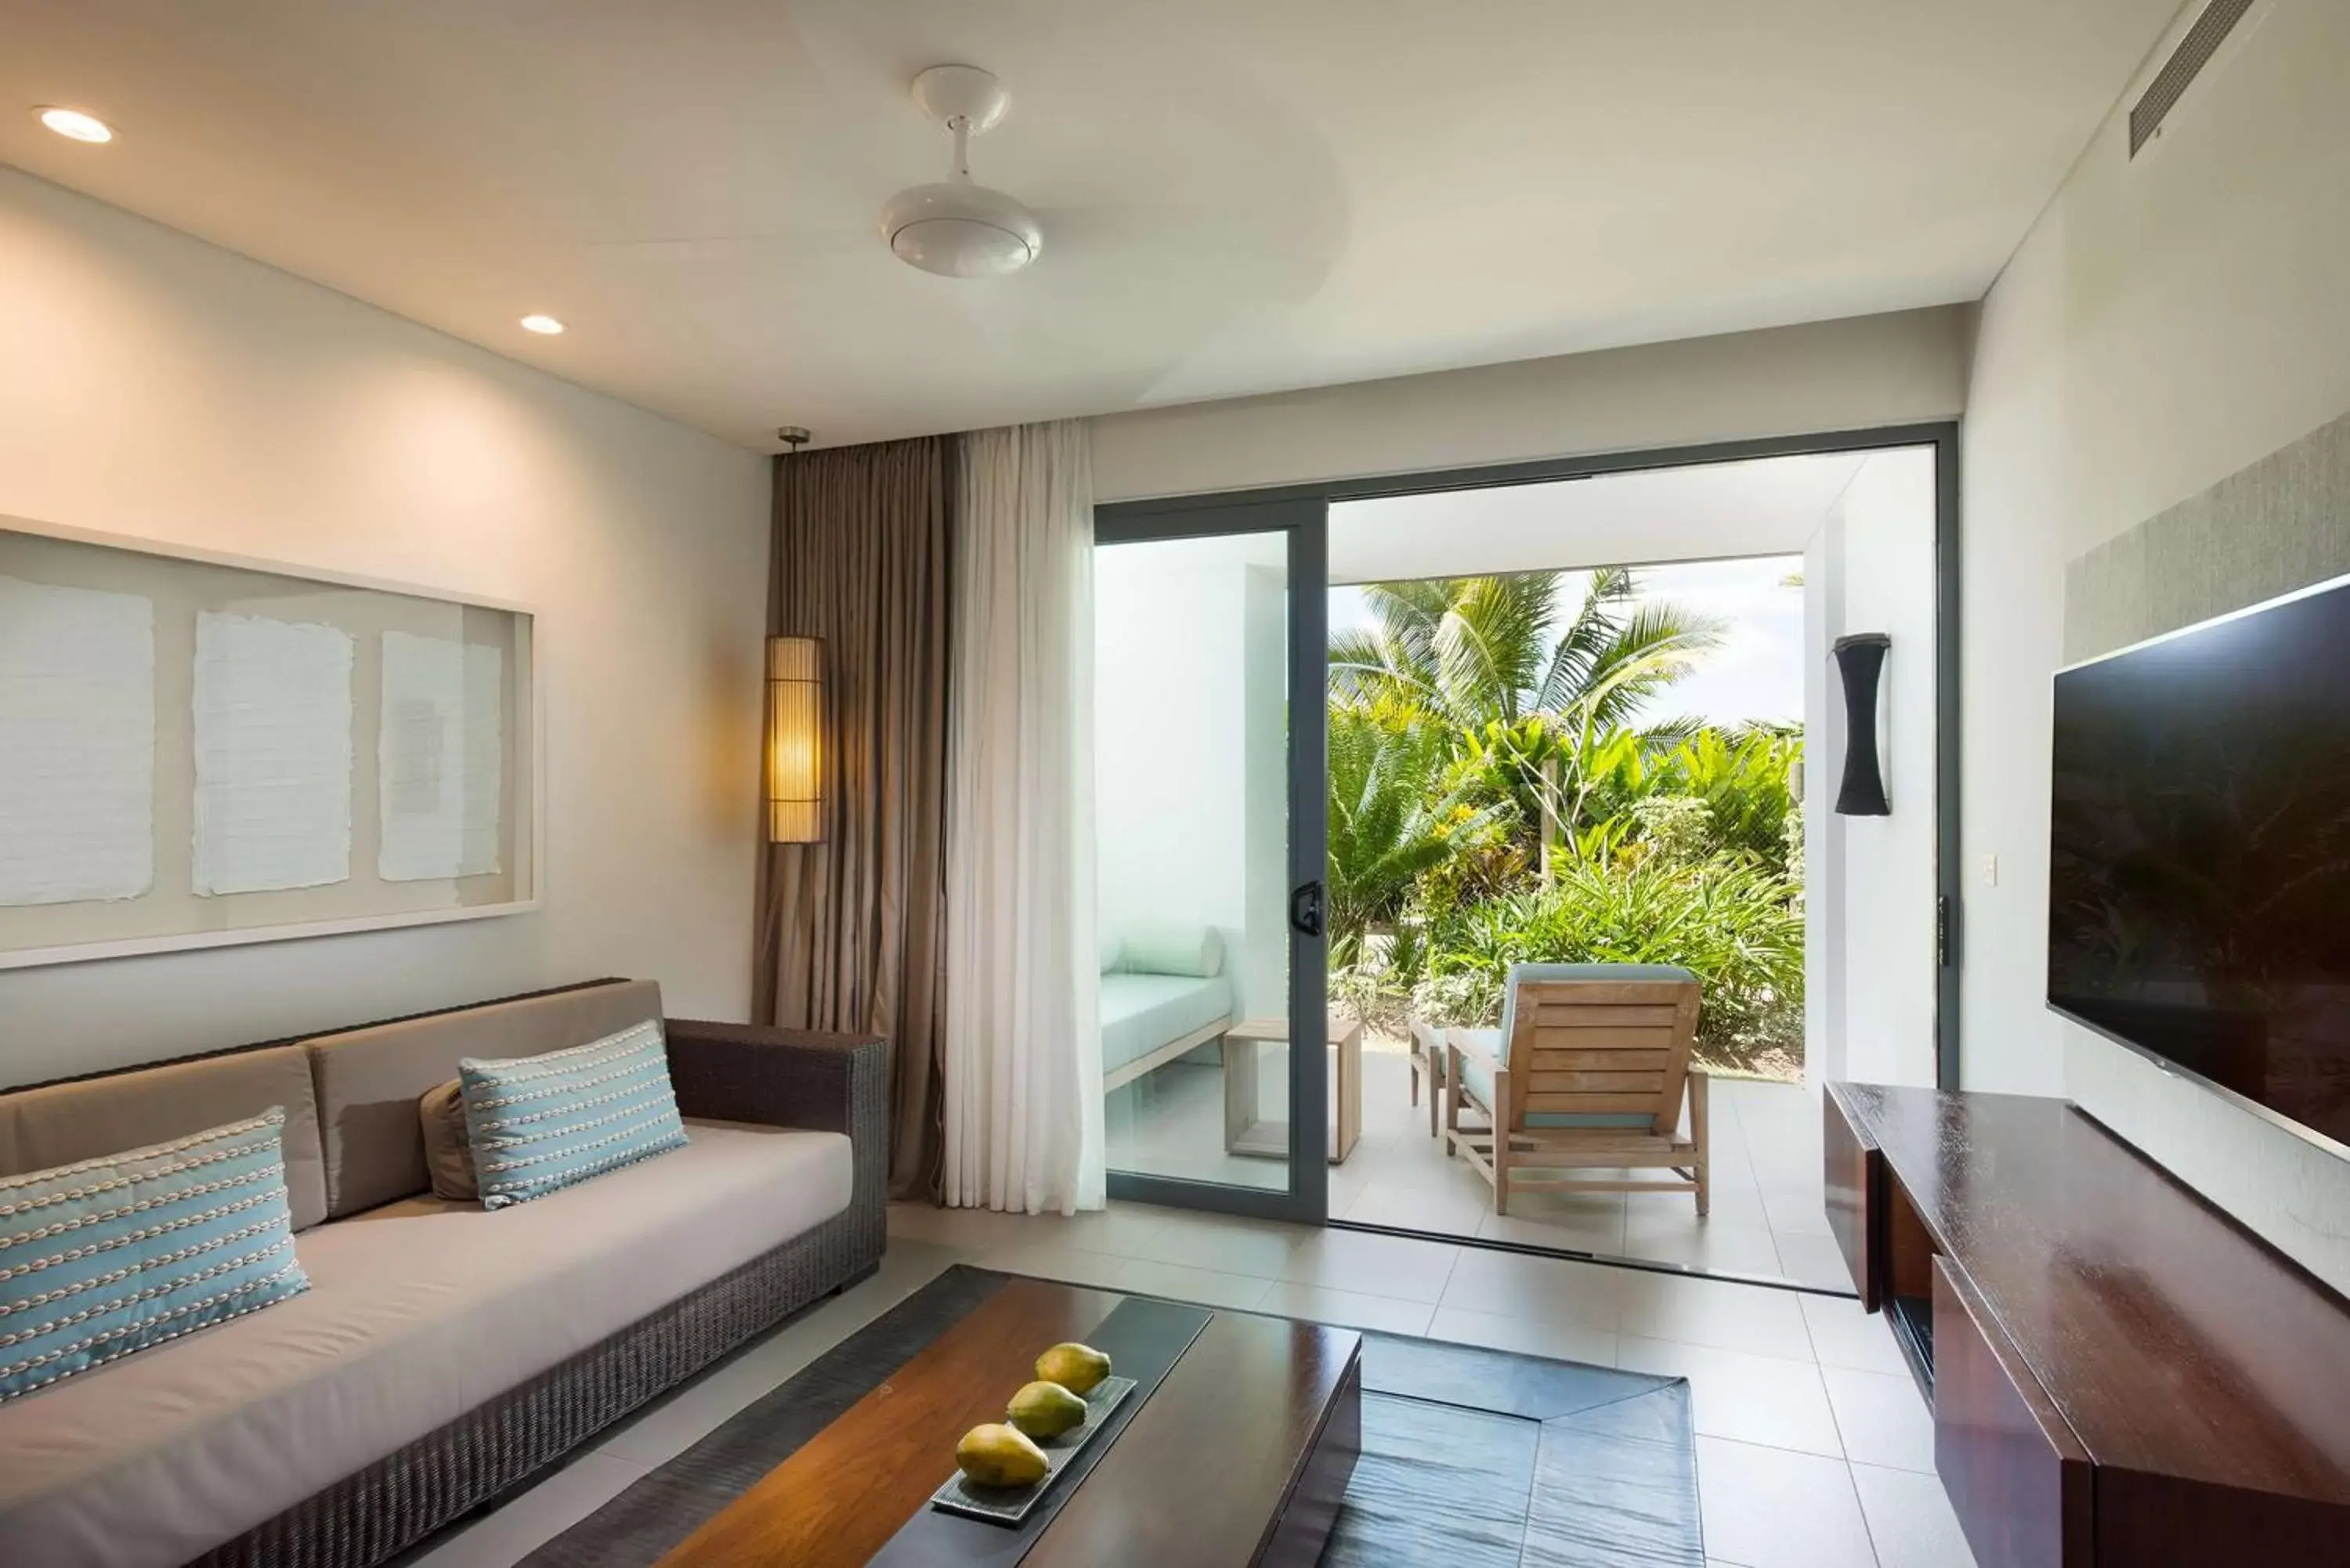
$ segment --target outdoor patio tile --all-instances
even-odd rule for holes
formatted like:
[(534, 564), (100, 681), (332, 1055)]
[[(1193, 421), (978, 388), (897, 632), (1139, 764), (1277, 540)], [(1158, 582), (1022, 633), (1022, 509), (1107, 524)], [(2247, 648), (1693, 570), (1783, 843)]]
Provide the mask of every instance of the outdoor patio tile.
[(1814, 1364), (1628, 1335), (1618, 1335), (1617, 1364), (1622, 1369), (1688, 1377), (1692, 1390), (1695, 1428), (1699, 1434), (1844, 1459), (1838, 1428), (1817, 1368)]
[(1490, 1207), (1490, 1194), (1482, 1190), (1469, 1190), (1457, 1179), (1446, 1184), (1417, 1179), (1409, 1181), (1372, 1180), (1341, 1213), (1345, 1220), (1451, 1235), (1474, 1235)]
[(1428, 1337), (1591, 1366), (1612, 1366), (1616, 1362), (1617, 1336), (1609, 1332), (1578, 1324), (1511, 1316), (1440, 1305), (1425, 1332)]
[(1825, 1213), (1822, 1186), (1815, 1169), (1810, 1181), (1774, 1182), (1766, 1179), (1757, 1182), (1772, 1230), (1783, 1233), (1832, 1235)]
[(1479, 1226), (1477, 1234), (1482, 1239), (1570, 1254), (1586, 1254), (1597, 1258), (1615, 1258), (1622, 1256), (1621, 1223), (1600, 1220), (1585, 1229), (1510, 1217), (1487, 1217)]
[(1435, 1309), (1430, 1303), (1307, 1284), (1295, 1281), (1277, 1281), (1254, 1305), (1253, 1310), (1324, 1324), (1402, 1334), (1425, 1334)]
[(1281, 1277), (1290, 1281), (1430, 1304), (1440, 1299), (1461, 1253), (1461, 1248), (1440, 1243), (1328, 1229), (1291, 1251), (1281, 1272)]
[(1940, 1481), (1933, 1476), (1856, 1463), (1850, 1469), (1881, 1568), (1975, 1568), (1976, 1563)]
[(1440, 1301), (1442, 1306), (1541, 1321), (1571, 1323), (1610, 1332), (1617, 1326), (1625, 1272), (1602, 1266), (1463, 1247)]
[(1854, 1461), (1931, 1474), (1935, 1468), (1935, 1428), (1931, 1412), (1911, 1376), (1839, 1368), (1821, 1369), (1846, 1456)]
[(1877, 1568), (1877, 1562), (1849, 1468), (1843, 1460), (1700, 1435), (1696, 1442), (1701, 1513), (1708, 1552), (1742, 1568)]
[(1772, 1233), (1766, 1229), (1723, 1223), (1717, 1219), (1698, 1220), (1692, 1211), (1675, 1217), (1647, 1212), (1628, 1219), (1621, 1251), (1623, 1256), (1677, 1264), (1710, 1272), (1777, 1278), (1781, 1272)]
[(1799, 1300), (1813, 1342), (1815, 1357), (1822, 1366), (1908, 1376), (1908, 1367), (1884, 1315), (1866, 1314), (1856, 1299), (1804, 1294)]
[(1773, 1237), (1783, 1277), (1799, 1283), (1838, 1292), (1851, 1292), (1854, 1278), (1836, 1241), (1829, 1235), (1790, 1232), (1774, 1229)]
[(1622, 1334), (1809, 1362), (1814, 1356), (1796, 1293), (1773, 1288), (1628, 1270), (1622, 1272), (1618, 1327)]
[[(1711, 1184), (1709, 1221), (1759, 1229), (1770, 1228), (1760, 1192), (1752, 1180), (1742, 1174), (1727, 1175), (1717, 1168)], [(1693, 1195), (1679, 1193), (1630, 1193), (1621, 1195), (1627, 1218), (1636, 1220), (1645, 1216), (1664, 1217), (1686, 1222), (1696, 1219)]]

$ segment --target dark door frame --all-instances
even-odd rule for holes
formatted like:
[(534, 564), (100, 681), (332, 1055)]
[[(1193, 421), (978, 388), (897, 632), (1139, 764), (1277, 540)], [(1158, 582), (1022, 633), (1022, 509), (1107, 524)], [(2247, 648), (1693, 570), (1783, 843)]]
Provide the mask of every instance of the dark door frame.
[[(1326, 502), (1307, 496), (1207, 502), (1177, 509), (1096, 508), (1095, 542), (1100, 545), (1279, 532), (1286, 534), (1290, 610), (1287, 618), (1289, 742), (1289, 887), (1319, 888), (1326, 874), (1327, 825), (1326, 742), (1327, 596)], [(1107, 1173), (1109, 1198), (1314, 1224), (1326, 1218), (1328, 1170), (1325, 1143), (1328, 1107), (1324, 1047), (1307, 1050), (1295, 1044), (1326, 1040), (1326, 936), (1317, 929), (1290, 930), (1289, 1185), (1284, 1191), (1114, 1170)]]
[[(1959, 422), (1945, 421), (1325, 481), (1231, 492), (1109, 503), (1095, 507), (1097, 543), (1238, 531), (1228, 519), (1236, 509), (1294, 507), (1313, 517), (1318, 576), (1326, 576), (1327, 508), (1335, 502), (1582, 479), (1603, 475), (1783, 456), (1819, 455), (1923, 446), (1934, 449), (1936, 471), (1938, 987), (1934, 1049), (1939, 1087), (1960, 1087), (1963, 867), (1961, 864), (1961, 511)], [(1300, 844), (1321, 844), (1326, 832), (1322, 725), (1295, 724), (1295, 735), (1312, 730), (1315, 791), (1301, 790), (1293, 773), (1293, 860), (1303, 864)], [(1313, 580), (1294, 543), (1292, 563), (1293, 694), (1306, 663), (1327, 657), (1316, 641), (1300, 641), (1309, 628), (1316, 640), (1325, 637), (1327, 604), (1316, 602), (1309, 618), (1300, 586)], [(1293, 1027), (1309, 1012), (1326, 1019), (1326, 976), (1314, 973), (1312, 1006), (1304, 1005), (1308, 976), (1293, 974)], [(1263, 1206), (1201, 1202), (1205, 1206), (1294, 1219), (1302, 1182), (1271, 1212)], [(1327, 1100), (1320, 1074), (1295, 1075), (1314, 1079), (1313, 1098)], [(1317, 1121), (1293, 1116), (1292, 1127), (1318, 1126)], [(1326, 1198), (1326, 1170), (1312, 1184)], [(1130, 1196), (1113, 1177), (1112, 1196)], [(1294, 768), (1305, 761), (1302, 745), (1293, 756)], [(1294, 1083), (1292, 1107), (1303, 1109)]]

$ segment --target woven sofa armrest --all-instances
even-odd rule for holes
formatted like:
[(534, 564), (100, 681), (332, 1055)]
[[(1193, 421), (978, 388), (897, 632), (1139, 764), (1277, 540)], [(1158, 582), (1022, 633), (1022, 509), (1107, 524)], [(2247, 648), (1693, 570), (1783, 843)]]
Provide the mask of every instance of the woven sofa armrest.
[(669, 1018), (664, 1024), (671, 1075), (681, 1113), (686, 1116), (858, 1134), (861, 1111), (884, 1112), (887, 1043), (879, 1037), (827, 1033), (774, 1027)]
[(880, 1037), (827, 1033), (765, 1026), (670, 1019), (664, 1024), (671, 1075), (681, 1114), (689, 1117), (746, 1122), (846, 1134), (853, 1145), (853, 1212), (857, 1217), (858, 1244), (878, 1258), (880, 1251), (891, 1157), (888, 1041)]

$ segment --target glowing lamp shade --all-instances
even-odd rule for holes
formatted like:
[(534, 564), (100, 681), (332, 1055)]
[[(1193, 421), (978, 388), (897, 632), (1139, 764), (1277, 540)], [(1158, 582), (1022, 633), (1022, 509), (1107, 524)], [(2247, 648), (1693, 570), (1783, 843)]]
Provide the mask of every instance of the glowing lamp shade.
[(823, 840), (824, 703), (823, 643), (819, 639), (776, 636), (768, 639), (768, 723), (767, 748), (769, 835), (772, 843), (815, 843)]

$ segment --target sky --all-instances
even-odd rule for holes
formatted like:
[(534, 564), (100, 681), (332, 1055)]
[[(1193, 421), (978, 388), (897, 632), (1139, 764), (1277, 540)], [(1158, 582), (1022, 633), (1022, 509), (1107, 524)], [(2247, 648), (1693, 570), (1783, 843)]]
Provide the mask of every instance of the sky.
[[(1804, 592), (1785, 580), (1803, 569), (1801, 556), (1647, 566), (1638, 572), (1641, 598), (1666, 600), (1728, 622), (1728, 636), (1694, 673), (1657, 699), (1644, 718), (1652, 722), (1686, 716), (1721, 723), (1747, 720), (1800, 723), (1804, 711)], [(1330, 588), (1328, 612), (1331, 631), (1370, 628), (1373, 623), (1358, 587)], [(1558, 593), (1562, 623), (1580, 601), (1587, 573), (1564, 574)]]

